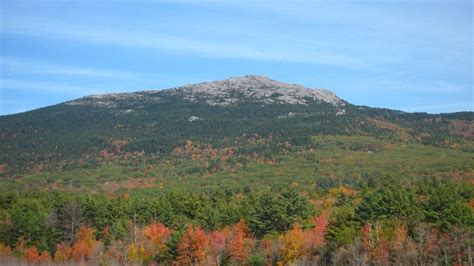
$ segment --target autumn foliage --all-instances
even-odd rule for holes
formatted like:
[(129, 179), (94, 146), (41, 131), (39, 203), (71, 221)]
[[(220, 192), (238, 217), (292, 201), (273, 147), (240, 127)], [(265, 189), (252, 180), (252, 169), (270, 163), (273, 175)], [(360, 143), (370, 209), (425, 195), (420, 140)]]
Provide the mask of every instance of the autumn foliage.
[(186, 230), (186, 231), (179, 244), (178, 249), (179, 255), (174, 263), (177, 265), (204, 265), (206, 259), (206, 255), (208, 243), (208, 237), (204, 231), (200, 228), (189, 225)]
[(71, 258), (72, 254), (72, 248), (66, 243), (61, 243), (56, 245), (56, 251), (54, 255), (54, 260), (58, 262), (63, 262), (67, 261)]
[(303, 255), (305, 242), (305, 234), (302, 230), (298, 224), (295, 224), (291, 230), (284, 234), (280, 238), (280, 242), (282, 246), (281, 252), (283, 257), (279, 263), (281, 265), (294, 264), (298, 258)]
[(284, 265), (292, 264), (302, 257), (310, 258), (317, 258), (320, 254), (320, 250), (325, 244), (326, 229), (328, 224), (328, 217), (326, 213), (324, 213), (313, 218), (314, 226), (312, 229), (305, 231), (302, 230), (299, 224), (294, 224), (291, 230), (280, 236), (281, 253), (282, 257), (278, 264)]
[(325, 240), (326, 232), (329, 220), (328, 219), (328, 214), (325, 212), (320, 215), (313, 218), (314, 228), (313, 228), (306, 233), (305, 238), (307, 240), (307, 244), (310, 251), (311, 252), (315, 252), (325, 245)]
[(12, 255), (12, 251), (10, 247), (2, 243), (0, 243), (0, 255), (4, 256), (8, 256)]
[(25, 250), (25, 255), (27, 262), (32, 263), (46, 263), (51, 261), (51, 257), (48, 251), (39, 252), (36, 246), (31, 246)]
[(147, 255), (147, 254), (143, 245), (140, 245), (135, 243), (131, 243), (129, 246), (128, 253), (128, 261), (131, 263), (140, 263), (144, 262)]
[(221, 262), (225, 252), (226, 247), (226, 243), (228, 239), (229, 235), (229, 229), (225, 229), (221, 231), (214, 231), (209, 233), (209, 241), (210, 263), (213, 265), (220, 265)]
[(156, 249), (161, 252), (165, 249), (165, 244), (169, 238), (172, 232), (171, 229), (168, 228), (164, 225), (160, 223), (154, 223), (148, 226), (146, 226), (143, 230), (143, 234), (147, 239), (151, 241)]
[(76, 261), (87, 260), (92, 258), (93, 252), (97, 249), (100, 244), (99, 242), (95, 240), (95, 230), (91, 228), (85, 227), (80, 227), (76, 235), (76, 242), (73, 244), (72, 249), (71, 257)]
[[(169, 258), (166, 263), (177, 265), (248, 265), (252, 263), (270, 265), (312, 265), (321, 263), (324, 259), (329, 223), (328, 216), (325, 212), (313, 218), (313, 225), (304, 227), (296, 223), (287, 231), (279, 235), (258, 240), (250, 232), (245, 221), (241, 220), (234, 226), (207, 232), (198, 226), (188, 225), (178, 238), (176, 244), (171, 244), (174, 235), (171, 229), (160, 223), (154, 223), (137, 229), (137, 236), (124, 241), (114, 241), (105, 247), (95, 239), (95, 231), (88, 227), (81, 227), (77, 230), (75, 242), (70, 246), (66, 241), (56, 245), (54, 256), (54, 263), (69, 263), (73, 261), (85, 264), (98, 264), (102, 262), (138, 265), (159, 265), (164, 259)], [(334, 255), (333, 260), (335, 264), (385, 265), (444, 264), (462, 265), (468, 255), (463, 246), (470, 236), (459, 228), (447, 233), (428, 226), (416, 228), (417, 240), (410, 236), (406, 225), (398, 220), (384, 226), (381, 222), (368, 223), (360, 228), (358, 235), (360, 241), (356, 241), (348, 247), (342, 247)], [(39, 249), (37, 244), (30, 245), (21, 237), (17, 242), (16, 252), (20, 253), (29, 264), (49, 264), (53, 260), (48, 251)], [(0, 243), (0, 255), (8, 257), (14, 256), (9, 246)], [(170, 258), (170, 249), (175, 245), (175, 256)]]
[[(467, 265), (473, 256), (471, 243), (473, 238), (472, 233), (452, 216), (447, 216), (439, 223), (408, 220), (404, 217), (386, 216), (386, 212), (395, 209), (397, 214), (413, 215), (405, 210), (412, 202), (410, 197), (384, 197), (389, 194), (380, 192), (361, 198), (360, 194), (346, 189), (338, 189), (328, 196), (333, 204), (320, 204), (314, 200), (316, 208), (312, 210), (305, 207), (304, 198), (295, 193), (286, 193), (280, 197), (268, 197), (269, 193), (247, 199), (244, 193), (229, 195), (210, 195), (209, 204), (204, 204), (201, 197), (182, 197), (175, 193), (156, 201), (137, 201), (131, 196), (118, 204), (105, 198), (90, 203), (87, 198), (79, 206), (91, 205), (86, 209), (70, 212), (65, 209), (59, 209), (58, 216), (50, 209), (44, 210), (44, 219), (32, 224), (35, 230), (29, 232), (30, 219), (24, 220), (24, 213), (30, 208), (38, 208), (39, 204), (26, 205), (13, 208), (0, 228), (9, 234), (0, 234), (0, 264), (4, 264), (5, 258), (31, 264), (128, 265)], [(417, 197), (415, 203), (433, 201), (433, 204), (452, 204), (453, 211), (463, 211), (462, 205), (451, 202), (449, 197), (438, 197), (437, 193), (431, 196), (424, 195)], [(121, 207), (129, 219), (109, 218), (110, 210), (119, 212)], [(424, 214), (432, 219), (437, 215), (436, 208), (427, 206), (431, 213)], [(21, 222), (25, 223), (20, 233), (13, 234)], [(166, 212), (157, 212), (158, 208), (167, 205)], [(204, 215), (219, 214), (217, 207), (223, 217), (213, 217)], [(240, 209), (240, 205), (248, 204), (252, 207)], [(251, 206), (256, 202), (260, 203), (255, 209)], [(27, 217), (37, 217), (37, 211)], [(226, 204), (228, 200), (235, 201), (232, 205)], [(392, 195), (406, 195), (398, 192)], [(314, 216), (318, 209), (321, 214)], [(179, 209), (183, 213), (173, 213)], [(10, 225), (16, 225), (6, 231)]]
[(235, 226), (233, 232), (229, 245), (230, 261), (237, 263), (243, 263), (248, 257), (252, 243), (252, 239), (248, 235), (248, 228), (246, 223), (242, 218)]

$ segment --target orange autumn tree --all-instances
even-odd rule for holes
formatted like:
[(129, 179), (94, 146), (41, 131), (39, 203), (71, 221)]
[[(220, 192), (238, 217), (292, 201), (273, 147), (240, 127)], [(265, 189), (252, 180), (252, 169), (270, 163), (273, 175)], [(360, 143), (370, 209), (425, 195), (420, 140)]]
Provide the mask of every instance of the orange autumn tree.
[(38, 264), (51, 262), (51, 257), (48, 251), (44, 251), (40, 254), (36, 246), (31, 246), (25, 250), (25, 255), (27, 262), (32, 263), (38, 263)]
[(175, 262), (176, 265), (204, 265), (206, 261), (208, 241), (208, 237), (204, 231), (199, 227), (194, 227), (190, 225), (187, 228), (185, 233), (178, 245), (178, 256)]
[(152, 242), (154, 247), (154, 251), (163, 252), (165, 252), (164, 251), (166, 247), (166, 243), (169, 239), (171, 235), (172, 231), (172, 230), (168, 228), (164, 225), (160, 223), (155, 223), (148, 226), (146, 226), (143, 230), (143, 234), (146, 238)]
[(9, 246), (4, 244), (0, 242), (0, 255), (5, 256), (10, 256), (12, 255), (12, 251), (10, 247)]
[(230, 260), (235, 263), (240, 264), (244, 264), (248, 258), (250, 250), (250, 247), (252, 243), (252, 239), (247, 236), (249, 231), (246, 222), (242, 219), (234, 226), (234, 230), (231, 240), (230, 238), (229, 248)]
[(172, 230), (168, 228), (164, 225), (160, 223), (155, 223), (144, 227), (142, 234), (146, 241), (135, 241), (129, 245), (128, 250), (128, 261), (132, 263), (141, 263), (151, 256), (162, 253), (166, 252), (166, 243), (170, 238)]
[(76, 240), (72, 247), (72, 253), (71, 255), (74, 260), (78, 261), (91, 259), (92, 255), (94, 251), (98, 246), (99, 242), (95, 240), (95, 230), (91, 228), (85, 227), (80, 227), (76, 234)]

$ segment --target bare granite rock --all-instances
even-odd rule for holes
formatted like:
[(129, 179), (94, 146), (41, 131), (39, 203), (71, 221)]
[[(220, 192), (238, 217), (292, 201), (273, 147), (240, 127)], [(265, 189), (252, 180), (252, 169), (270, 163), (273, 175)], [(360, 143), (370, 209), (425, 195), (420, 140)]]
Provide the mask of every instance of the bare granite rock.
[(336, 96), (333, 92), (322, 89), (311, 89), (298, 85), (285, 83), (273, 80), (263, 76), (247, 75), (249, 76), (235, 77), (220, 81), (207, 82), (196, 84), (192, 84), (172, 89), (171, 90), (173, 94), (182, 94), (186, 100), (195, 101), (202, 99), (211, 105), (230, 105), (240, 101), (242, 96), (245, 98), (249, 98), (262, 103), (274, 103), (299, 104), (308, 105), (308, 99), (330, 103), (339, 106), (344, 106), (345, 102)]
[(207, 104), (215, 106), (227, 106), (235, 104), (241, 101), (249, 100), (265, 104), (275, 103), (308, 105), (310, 100), (329, 103), (335, 106), (344, 106), (346, 102), (338, 98), (332, 91), (321, 89), (311, 89), (298, 85), (285, 83), (273, 80), (263, 76), (250, 75), (246, 76), (229, 78), (225, 80), (192, 84), (166, 90), (154, 90), (130, 93), (116, 93), (87, 96), (71, 101), (65, 103), (69, 105), (87, 105), (97, 107), (113, 108), (117, 107), (117, 102), (122, 101), (160, 102), (161, 98), (167, 95), (180, 95), (186, 100), (194, 102), (199, 101), (205, 101)]

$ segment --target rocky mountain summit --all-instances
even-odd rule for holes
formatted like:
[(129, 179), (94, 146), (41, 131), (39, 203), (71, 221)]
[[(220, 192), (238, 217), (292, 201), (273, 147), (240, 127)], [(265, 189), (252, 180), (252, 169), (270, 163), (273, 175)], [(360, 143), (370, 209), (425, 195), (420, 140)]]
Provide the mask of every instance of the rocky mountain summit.
[(116, 107), (116, 103), (120, 101), (140, 101), (148, 103), (153, 102), (160, 102), (161, 98), (168, 96), (180, 96), (185, 100), (193, 102), (203, 101), (212, 106), (228, 106), (243, 101), (251, 101), (266, 104), (274, 103), (307, 105), (310, 101), (323, 102), (329, 103), (335, 106), (343, 106), (347, 103), (336, 96), (333, 92), (323, 89), (310, 89), (300, 85), (279, 82), (263, 76), (248, 75), (246, 76), (229, 78), (224, 80), (191, 84), (165, 90), (154, 90), (130, 93), (118, 93), (88, 96), (72, 101), (66, 103), (69, 105), (90, 105), (98, 107)]
[(258, 102), (268, 103), (302, 104), (307, 105), (309, 99), (330, 103), (334, 105), (345, 105), (345, 102), (336, 96), (333, 92), (322, 89), (311, 89), (295, 84), (290, 84), (277, 81), (271, 79), (263, 76), (249, 75), (241, 77), (235, 77), (220, 81), (206, 82), (197, 84), (187, 85), (177, 88), (171, 90), (175, 93), (183, 94), (185, 99), (192, 101), (203, 99), (210, 105), (228, 105), (240, 101), (241, 98), (251, 99)]

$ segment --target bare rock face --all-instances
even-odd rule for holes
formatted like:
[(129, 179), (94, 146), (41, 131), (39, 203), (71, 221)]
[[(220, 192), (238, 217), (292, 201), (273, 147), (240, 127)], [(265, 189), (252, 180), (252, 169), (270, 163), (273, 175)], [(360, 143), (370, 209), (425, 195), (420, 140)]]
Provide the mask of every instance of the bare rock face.
[(289, 104), (298, 104), (305, 105), (309, 104), (310, 99), (316, 101), (329, 103), (335, 106), (344, 106), (345, 102), (336, 96), (333, 92), (322, 89), (311, 89), (298, 85), (285, 83), (273, 80), (263, 76), (249, 75), (247, 76), (230, 78), (225, 80), (192, 84), (166, 90), (157, 90), (129, 93), (117, 93), (87, 96), (71, 101), (65, 103), (69, 105), (87, 105), (97, 107), (113, 108), (117, 106), (117, 102), (121, 101), (146, 102), (158, 102), (167, 95), (178, 95), (191, 102), (204, 101), (210, 105), (226, 106), (249, 100), (255, 102), (266, 104), (274, 103)]
[(322, 89), (312, 89), (306, 88), (300, 85), (285, 83), (273, 80), (263, 76), (248, 75), (250, 76), (235, 77), (220, 81), (207, 82), (196, 84), (187, 85), (177, 88), (171, 90), (176, 94), (183, 94), (185, 99), (192, 101), (196, 101), (201, 98), (211, 105), (230, 105), (238, 102), (245, 98), (251, 99), (258, 102), (267, 103), (301, 104), (308, 105), (308, 99), (330, 103), (337, 106), (344, 106), (345, 102), (336, 96), (333, 92)]

